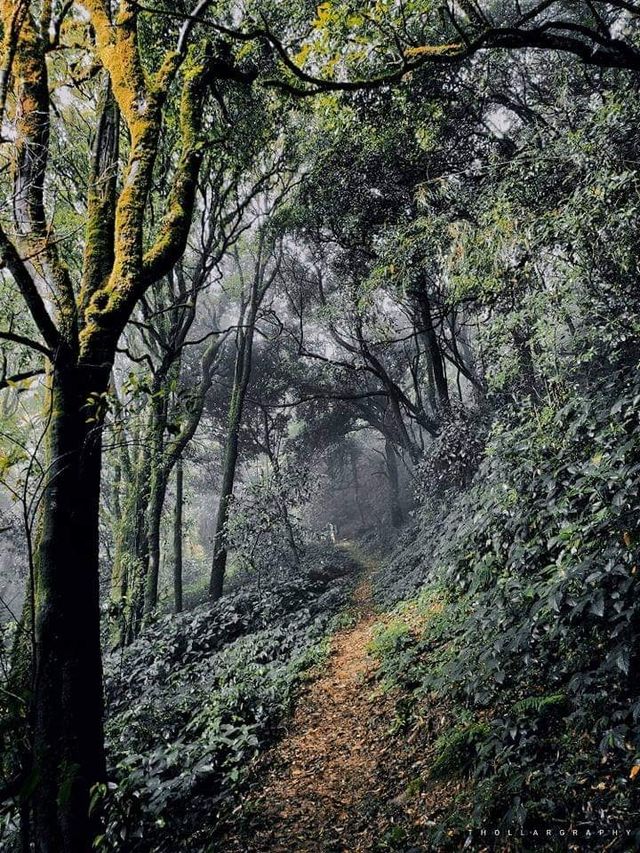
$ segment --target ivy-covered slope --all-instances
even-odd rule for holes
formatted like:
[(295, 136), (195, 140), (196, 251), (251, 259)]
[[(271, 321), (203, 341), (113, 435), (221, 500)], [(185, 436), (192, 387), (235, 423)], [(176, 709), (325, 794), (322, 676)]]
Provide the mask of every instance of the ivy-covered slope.
[(218, 808), (235, 792), (249, 770), (252, 758), (275, 737), (299, 683), (311, 666), (322, 660), (326, 649), (325, 637), (331, 633), (348, 603), (358, 567), (344, 551), (319, 547), (308, 547), (304, 565), (286, 576), (258, 581), (251, 578), (214, 605), (203, 605), (182, 615), (162, 618), (128, 648), (111, 654), (106, 660), (107, 736), (110, 776), (118, 781), (95, 791), (94, 808), (99, 808), (105, 798), (110, 805), (108, 827), (96, 844), (99, 850), (155, 851), (207, 850), (207, 840), (215, 827)]
[[(524, 836), (511, 838), (505, 849), (567, 849), (567, 831), (577, 832), (585, 849), (630, 849), (640, 843), (640, 612), (638, 554), (640, 515), (640, 426), (638, 422), (640, 378), (633, 369), (580, 373), (542, 403), (528, 400), (502, 408), (493, 422), (472, 485), (441, 502), (426, 500), (394, 561), (377, 576), (377, 596), (383, 606), (396, 604), (393, 616), (379, 631), (373, 648), (381, 663), (380, 678), (400, 690), (408, 727), (432, 726), (437, 748), (428, 784), (435, 785), (440, 777), (470, 779), (456, 807), (436, 814), (432, 841), (437, 849), (481, 842), (480, 828), (523, 829)], [(471, 448), (471, 442), (454, 430), (461, 447)], [(434, 458), (442, 458), (445, 445), (433, 449)]]

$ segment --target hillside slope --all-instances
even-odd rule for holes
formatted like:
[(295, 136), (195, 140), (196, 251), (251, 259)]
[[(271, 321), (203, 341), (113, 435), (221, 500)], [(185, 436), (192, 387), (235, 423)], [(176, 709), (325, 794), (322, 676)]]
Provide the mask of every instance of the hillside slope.
[(640, 448), (637, 408), (640, 397), (637, 375), (623, 371), (585, 381), (541, 407), (528, 402), (502, 410), (492, 424), (471, 485), (424, 503), (393, 559), (381, 562), (371, 579), (378, 615), (374, 620), (367, 607), (354, 627), (336, 636), (329, 668), (301, 700), (283, 742), (258, 765), (258, 782), (235, 810), (221, 849), (274, 850), (485, 850), (629, 850), (640, 844), (638, 648), (640, 623), (637, 590)]
[(640, 381), (632, 372), (620, 371), (579, 384), (541, 406), (529, 401), (502, 409), (484, 432), (470, 485), (424, 499), (393, 558), (373, 561), (354, 548), (309, 550), (303, 573), (261, 585), (254, 579), (216, 604), (159, 623), (123, 653), (111, 655), (107, 668), (110, 758), (119, 786), (103, 793), (115, 807), (102, 848), (137, 851), (214, 850), (266, 851), (488, 849), (511, 850), (627, 850), (639, 843), (640, 740), (638, 571), (640, 440), (637, 418)]
[(640, 691), (640, 606), (638, 588), (640, 433), (637, 416), (640, 386), (636, 373), (626, 370), (583, 376), (541, 405), (528, 400), (499, 412), (491, 428), (479, 468), (470, 487), (424, 505), (395, 560), (376, 577), (379, 604), (394, 607), (375, 643), (383, 683), (401, 692), (406, 712), (405, 738), (431, 723), (434, 705), (442, 709), (429, 778), (469, 781), (455, 806), (435, 822), (431, 843), (438, 848), (482, 842), (481, 828), (495, 833), (494, 842), (508, 849), (545, 849), (626, 850), (639, 845)]

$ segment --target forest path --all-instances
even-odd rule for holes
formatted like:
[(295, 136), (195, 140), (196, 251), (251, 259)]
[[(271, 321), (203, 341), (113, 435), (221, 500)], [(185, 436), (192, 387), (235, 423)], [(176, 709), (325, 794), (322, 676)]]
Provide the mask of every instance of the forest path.
[(300, 697), (284, 738), (263, 756), (258, 767), (257, 783), (233, 815), (233, 825), (216, 850), (249, 853), (295, 853), (302, 851), (372, 851), (385, 836), (402, 831), (395, 822), (416, 824), (421, 818), (406, 791), (408, 782), (419, 774), (414, 745), (388, 735), (397, 717), (394, 699), (380, 692), (374, 679), (376, 664), (367, 653), (375, 625), (382, 618), (374, 611), (371, 577), (378, 564), (351, 546), (345, 545), (363, 568), (353, 595), (354, 624), (334, 634), (327, 666)]

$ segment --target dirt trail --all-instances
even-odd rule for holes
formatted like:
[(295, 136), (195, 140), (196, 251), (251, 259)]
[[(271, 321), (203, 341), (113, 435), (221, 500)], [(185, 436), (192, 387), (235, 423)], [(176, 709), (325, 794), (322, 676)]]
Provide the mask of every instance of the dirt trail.
[(371, 576), (377, 565), (364, 558), (362, 577), (353, 595), (354, 625), (336, 633), (326, 668), (300, 698), (284, 738), (264, 755), (257, 770), (258, 783), (233, 815), (233, 825), (215, 849), (248, 853), (297, 853), (303, 851), (371, 851), (386, 835), (405, 831), (397, 825), (423, 823), (425, 815), (415, 813), (415, 799), (406, 796), (407, 783), (421, 774), (422, 761), (415, 762), (416, 745), (403, 737), (389, 737), (389, 729), (395, 718), (395, 700), (380, 693), (374, 680), (375, 664), (367, 652), (377, 618), (372, 603)]

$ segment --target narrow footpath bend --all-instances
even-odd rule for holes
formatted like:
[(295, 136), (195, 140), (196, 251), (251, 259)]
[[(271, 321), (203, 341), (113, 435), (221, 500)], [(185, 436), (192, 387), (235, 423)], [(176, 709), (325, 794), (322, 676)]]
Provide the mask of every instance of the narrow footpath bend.
[(294, 853), (301, 851), (371, 851), (387, 838), (398, 841), (406, 835), (404, 827), (411, 826), (412, 837), (429, 823), (424, 792), (417, 798), (406, 793), (409, 782), (423, 776), (426, 757), (421, 746), (402, 735), (389, 737), (396, 713), (394, 698), (380, 693), (374, 680), (375, 664), (367, 652), (377, 618), (372, 603), (371, 576), (377, 564), (362, 558), (363, 572), (353, 597), (355, 624), (335, 634), (327, 667), (300, 698), (284, 737), (261, 758), (257, 771), (258, 782), (236, 810), (233, 819), (214, 849), (242, 853)]

